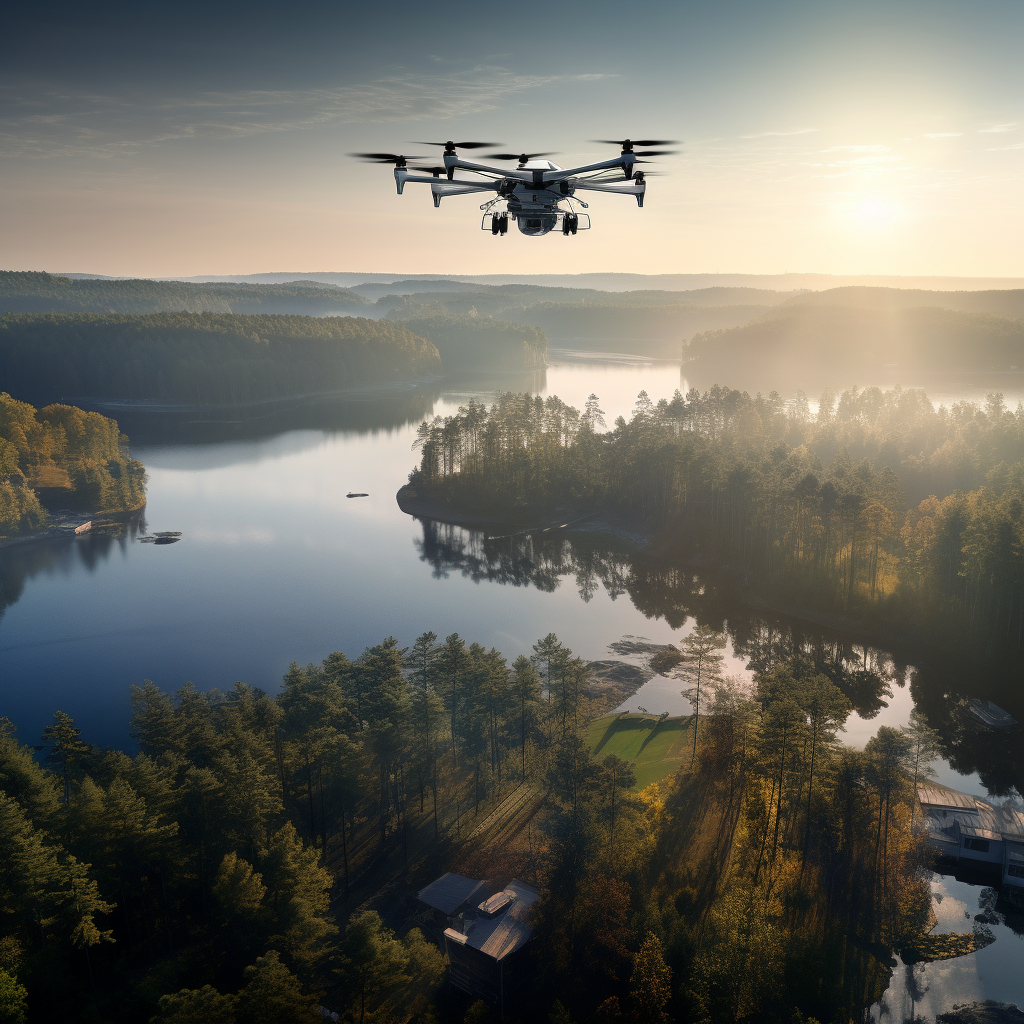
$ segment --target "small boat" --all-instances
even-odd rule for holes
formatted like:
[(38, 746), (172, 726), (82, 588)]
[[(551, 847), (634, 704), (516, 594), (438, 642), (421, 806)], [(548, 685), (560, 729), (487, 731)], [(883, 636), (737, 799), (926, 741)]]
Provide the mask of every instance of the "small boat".
[(76, 527), (74, 531), (76, 535), (86, 533), (90, 531), (92, 527), (92, 521), (89, 521)]
[(976, 698), (968, 700), (968, 710), (975, 718), (990, 728), (1008, 728), (1018, 723), (1008, 712), (989, 701), (982, 701)]
[(367, 492), (350, 492), (345, 496), (348, 498), (353, 498), (364, 497), (369, 496)]

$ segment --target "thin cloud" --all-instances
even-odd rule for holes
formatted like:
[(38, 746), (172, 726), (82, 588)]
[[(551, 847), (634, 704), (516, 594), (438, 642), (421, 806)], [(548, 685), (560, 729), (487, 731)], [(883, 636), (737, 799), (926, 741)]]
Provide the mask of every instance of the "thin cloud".
[(170, 97), (156, 101), (134, 101), (118, 96), (77, 97), (55, 93), (22, 104), (25, 114), (0, 120), (0, 136), (8, 153), (26, 156), (62, 156), (85, 153), (108, 157), (132, 154), (150, 146), (203, 137), (239, 137), (308, 129), (327, 124), (381, 123), (455, 119), (496, 109), (510, 97), (559, 83), (590, 82), (609, 76), (593, 73), (570, 75), (526, 75), (496, 66), (479, 66), (463, 71), (431, 76), (401, 75), (329, 89), (208, 92), (186, 97)]
[(1017, 130), (1017, 123), (1007, 123), (1005, 124), (999, 124), (977, 130), (980, 133), (1003, 133)]
[(925, 133), (923, 137), (928, 138), (941, 138), (960, 137), (964, 133), (958, 132), (941, 132), (937, 133)]
[(814, 128), (800, 128), (802, 129), (784, 130), (776, 130), (753, 134), (738, 136), (742, 139), (748, 140), (771, 137), (782, 137), (803, 135), (817, 132), (820, 129)]

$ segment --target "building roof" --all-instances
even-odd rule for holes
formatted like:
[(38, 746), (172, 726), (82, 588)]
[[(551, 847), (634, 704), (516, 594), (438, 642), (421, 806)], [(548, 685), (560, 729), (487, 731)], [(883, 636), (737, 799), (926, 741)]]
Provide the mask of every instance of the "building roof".
[(446, 915), (452, 915), (464, 904), (469, 903), (475, 906), (488, 887), (484, 882), (449, 872), (421, 890), (418, 895), (419, 900)]
[(532, 926), (529, 920), (529, 908), (539, 897), (538, 891), (526, 883), (513, 879), (503, 891), (514, 895), (514, 899), (507, 903), (490, 918), (479, 915), (465, 922), (465, 939), (462, 944), (478, 950), (487, 956), (499, 961), (521, 947), (532, 935)]
[(967, 795), (932, 782), (919, 783), (917, 788), (918, 796), (926, 815), (929, 829), (936, 837), (956, 842), (959, 834), (996, 841), (1015, 839), (1024, 839), (1024, 813), (1010, 806), (994, 806), (979, 798)]
[(927, 808), (933, 807), (974, 810), (978, 803), (977, 798), (959, 792), (938, 783), (929, 781), (918, 781), (917, 786), (917, 793), (920, 803)]

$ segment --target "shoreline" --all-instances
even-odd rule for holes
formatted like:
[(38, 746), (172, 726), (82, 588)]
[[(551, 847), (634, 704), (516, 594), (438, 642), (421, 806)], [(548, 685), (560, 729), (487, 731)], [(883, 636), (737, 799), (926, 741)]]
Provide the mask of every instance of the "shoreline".
[(179, 403), (157, 399), (110, 399), (81, 396), (70, 396), (62, 401), (84, 408), (103, 409), (134, 413), (184, 413), (265, 409), (308, 401), (323, 401), (340, 398), (344, 399), (371, 400), (393, 394), (397, 394), (439, 382), (444, 379), (443, 375), (428, 375), (420, 377), (377, 383), (362, 384), (336, 390), (296, 394), (239, 402), (199, 403)]
[(568, 530), (572, 532), (601, 533), (609, 534), (625, 539), (640, 549), (649, 548), (654, 539), (652, 531), (640, 529), (617, 518), (606, 510), (599, 509), (588, 512), (583, 509), (569, 506), (551, 506), (533, 507), (499, 515), (486, 511), (457, 512), (450, 507), (436, 500), (423, 497), (411, 484), (404, 484), (396, 494), (396, 501), (401, 511), (414, 517), (471, 529), (483, 529), (494, 538)]
[(58, 522), (49, 526), (43, 531), (10, 537), (0, 538), (0, 550), (47, 540), (70, 539), (80, 536), (87, 537), (92, 535), (92, 530), (84, 534), (74, 533), (76, 527), (99, 518), (104, 520), (93, 525), (103, 526), (115, 523), (128, 523), (136, 516), (141, 516), (148, 503), (144, 501), (134, 509), (122, 510), (102, 510), (85, 513), (67, 512), (62, 513)]
[(751, 611), (830, 631), (854, 641), (894, 653), (900, 651), (919, 662), (923, 649), (937, 642), (918, 627), (904, 623), (889, 630), (872, 622), (829, 611), (819, 611), (771, 594), (769, 588), (736, 568), (716, 560), (681, 556), (674, 552), (653, 526), (628, 521), (605, 509), (588, 512), (581, 508), (539, 507), (523, 508), (519, 514), (498, 515), (484, 511), (457, 512), (448, 504), (422, 497), (411, 484), (405, 484), (395, 495), (401, 511), (418, 518), (483, 531), (494, 539), (530, 533), (538, 534), (563, 530), (570, 533), (604, 534), (625, 541), (644, 554), (657, 556), (691, 571), (717, 574), (733, 592), (735, 597)]

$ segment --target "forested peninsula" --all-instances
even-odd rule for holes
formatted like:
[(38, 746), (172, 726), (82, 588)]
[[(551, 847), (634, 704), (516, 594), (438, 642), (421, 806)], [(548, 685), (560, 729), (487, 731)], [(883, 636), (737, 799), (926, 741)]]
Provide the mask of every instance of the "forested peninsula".
[(790, 300), (744, 325), (696, 334), (682, 348), (684, 372), (709, 380), (730, 373), (731, 379), (764, 387), (783, 386), (794, 379), (806, 386), (821, 386), (854, 379), (880, 380), (957, 371), (1004, 371), (1024, 368), (1024, 291), (946, 293), (913, 291), (904, 294), (896, 289), (845, 288)]
[(96, 413), (61, 405), (51, 405), (39, 410), (2, 392), (0, 396), (0, 540), (32, 533), (47, 527), (53, 511), (68, 510), (83, 512), (124, 512), (141, 508), (145, 501), (145, 472), (142, 465), (128, 456), (127, 440), (114, 420)]
[(357, 318), (205, 313), (163, 313), (136, 316), (120, 315), (7, 314), (0, 317), (0, 377), (11, 391), (38, 403), (81, 400), (102, 401), (128, 400), (183, 405), (237, 404), (335, 392), (356, 386), (411, 380), (440, 374), (441, 362), (436, 347), (398, 323)]
[(489, 409), (473, 401), (456, 415), (422, 423), (416, 440), (422, 458), (398, 500), (412, 511), (454, 521), (481, 515), (562, 523), (601, 511), (652, 538), (666, 556), (728, 566), (775, 603), (871, 625), (893, 642), (912, 634), (945, 645), (954, 636), (1010, 657), (1020, 656), (1024, 630), (1024, 411), (1008, 412), (1000, 395), (992, 395), (984, 407), (965, 402), (936, 410), (922, 390), (862, 390), (823, 394), (816, 415), (803, 394), (787, 404), (775, 393), (754, 396), (717, 386), (702, 394), (697, 389), (655, 402), (642, 392), (629, 422), (620, 417), (608, 432), (594, 395), (582, 413), (553, 397), (507, 394)]
[(138, 314), (168, 312), (259, 313), (318, 315), (322, 316), (357, 313), (370, 307), (367, 300), (352, 290), (310, 280), (283, 284), (205, 283), (132, 279), (77, 279), (40, 272), (20, 272), (0, 271), (0, 312), (25, 313), (57, 313)]

